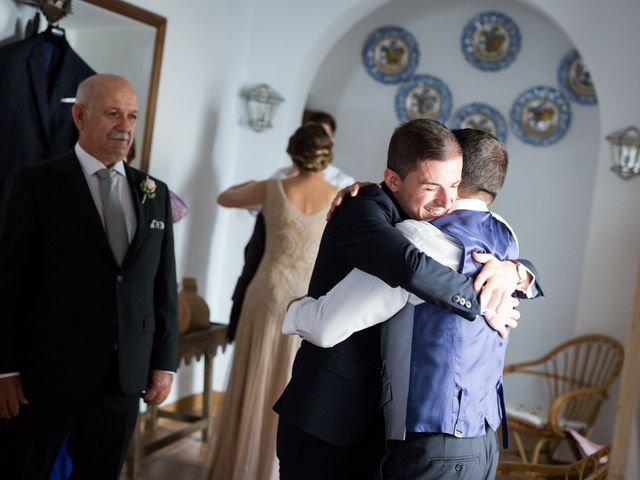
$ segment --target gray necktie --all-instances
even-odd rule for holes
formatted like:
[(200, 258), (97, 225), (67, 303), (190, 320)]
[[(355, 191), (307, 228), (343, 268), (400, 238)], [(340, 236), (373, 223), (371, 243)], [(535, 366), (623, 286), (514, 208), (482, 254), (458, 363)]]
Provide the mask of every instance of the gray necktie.
[(123, 208), (120, 200), (118, 184), (120, 175), (115, 170), (109, 169), (102, 169), (95, 172), (99, 179), (100, 193), (103, 210), (103, 217), (106, 231), (110, 247), (117, 262), (121, 265), (127, 251), (129, 243), (126, 226), (126, 222)]

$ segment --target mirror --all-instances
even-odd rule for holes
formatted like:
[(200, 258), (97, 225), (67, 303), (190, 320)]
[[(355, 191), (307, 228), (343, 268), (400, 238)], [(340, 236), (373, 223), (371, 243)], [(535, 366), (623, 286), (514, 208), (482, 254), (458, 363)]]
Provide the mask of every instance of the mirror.
[(75, 51), (97, 72), (106, 72), (118, 74), (128, 79), (133, 85), (138, 93), (139, 109), (140, 113), (135, 142), (136, 152), (130, 163), (143, 171), (148, 171), (163, 48), (166, 25), (166, 18), (120, 0), (75, 0), (72, 4), (72, 14), (61, 20), (60, 25), (65, 28), (68, 41)]
[[(137, 91), (140, 111), (135, 141), (136, 151), (129, 163), (144, 171), (148, 171), (160, 72), (167, 18), (120, 0), (72, 0), (71, 13), (60, 19), (58, 25), (63, 28), (68, 42), (73, 49), (94, 71), (118, 74), (128, 79)], [(0, 45), (12, 43), (23, 38), (31, 20), (39, 9), (40, 0), (0, 0)], [(40, 16), (38, 31), (44, 31), (47, 23), (44, 16)]]

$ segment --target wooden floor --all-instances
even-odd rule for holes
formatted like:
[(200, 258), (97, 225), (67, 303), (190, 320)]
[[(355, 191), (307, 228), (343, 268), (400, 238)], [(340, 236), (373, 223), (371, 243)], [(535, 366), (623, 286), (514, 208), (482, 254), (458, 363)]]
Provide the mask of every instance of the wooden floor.
[[(200, 433), (195, 433), (191, 436), (180, 440), (141, 459), (139, 474), (136, 480), (203, 480), (204, 466), (209, 450), (209, 443), (202, 443)], [(182, 425), (167, 419), (160, 418), (153, 436), (160, 436), (165, 435), (176, 427)], [(121, 480), (125, 480), (126, 465), (121, 476)]]

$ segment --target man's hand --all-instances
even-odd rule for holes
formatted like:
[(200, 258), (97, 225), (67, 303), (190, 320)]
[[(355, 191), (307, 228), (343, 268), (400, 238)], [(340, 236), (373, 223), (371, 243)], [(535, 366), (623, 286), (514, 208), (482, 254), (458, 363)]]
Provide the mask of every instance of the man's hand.
[(504, 302), (508, 301), (515, 290), (519, 280), (516, 267), (514, 263), (509, 261), (500, 261), (490, 254), (484, 254), (473, 252), (473, 259), (477, 262), (485, 265), (475, 278), (473, 286), (476, 291), (481, 291), (481, 302), (484, 310), (489, 310), (496, 311), (503, 307)]
[(0, 418), (11, 418), (17, 416), (19, 413), (20, 404), (27, 405), (28, 401), (24, 395), (19, 374), (18, 375), (1, 378), (0, 381)]
[(520, 318), (520, 312), (514, 309), (519, 303), (518, 298), (510, 297), (507, 301), (503, 302), (500, 308), (496, 311), (490, 311), (484, 314), (485, 319), (489, 326), (498, 332), (502, 338), (506, 338), (509, 333), (508, 328), (516, 328), (518, 324), (517, 320)]
[(151, 370), (149, 386), (143, 398), (146, 403), (150, 405), (159, 405), (166, 399), (170, 391), (174, 375), (170, 373), (157, 370)]
[[(335, 210), (342, 202), (343, 197), (345, 197), (348, 193), (351, 197), (355, 197), (360, 189), (373, 184), (372, 182), (356, 182), (356, 183), (346, 187), (338, 191), (330, 206), (326, 218), (327, 222)], [(378, 184), (379, 188), (381, 186)]]

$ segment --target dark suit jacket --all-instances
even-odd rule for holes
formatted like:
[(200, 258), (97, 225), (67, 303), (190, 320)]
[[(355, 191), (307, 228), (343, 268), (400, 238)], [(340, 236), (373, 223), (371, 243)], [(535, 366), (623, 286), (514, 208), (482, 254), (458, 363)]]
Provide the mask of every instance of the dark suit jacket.
[(63, 154), (74, 145), (78, 137), (71, 115), (72, 103), (62, 103), (61, 98), (73, 98), (80, 82), (95, 73), (71, 48), (64, 38), (51, 40), (53, 54), (50, 63), (51, 70), (48, 76), (46, 69), (45, 45), (50, 37), (45, 33), (0, 47), (0, 130), (1, 134), (0, 149), (0, 194), (11, 172), (15, 167), (34, 163)]
[[(18, 169), (8, 184), (0, 210), (0, 301), (3, 311), (0, 321), (0, 372), (20, 371), (27, 392), (76, 394), (96, 391), (104, 379), (116, 345), (120, 384), (125, 394), (138, 394), (147, 384), (149, 369), (175, 370), (177, 365), (177, 293), (169, 192), (165, 184), (157, 181), (157, 196), (142, 203), (140, 185), (145, 176), (142, 172), (126, 166), (127, 177), (133, 197), (137, 220), (136, 232), (122, 265), (118, 266), (111, 252), (104, 229), (77, 158), (72, 151), (57, 159)], [(164, 223), (164, 229), (150, 227), (153, 219)]]
[[(361, 190), (356, 197), (345, 197), (343, 204), (336, 210), (324, 231), (309, 288), (309, 295), (317, 298), (328, 291), (355, 267), (380, 278), (393, 287), (400, 286), (426, 300), (471, 320), (480, 313), (479, 296), (472, 290), (472, 280), (434, 261), (415, 248), (393, 225), (406, 218), (386, 187), (371, 186)], [(323, 349), (304, 341), (296, 356), (290, 382), (273, 409), (286, 420), (309, 434), (335, 445), (350, 445), (359, 441), (375, 419), (379, 409), (382, 363), (380, 353), (380, 340), (379, 325), (355, 334), (333, 348)], [(464, 305), (454, 301), (454, 296), (465, 299)]]
[(227, 339), (230, 343), (234, 341), (243, 304), (247, 288), (255, 275), (262, 259), (265, 247), (266, 233), (265, 223), (263, 215), (260, 212), (257, 216), (253, 232), (244, 250), (244, 265), (241, 273), (237, 281), (232, 297), (232, 305), (227, 332)]

